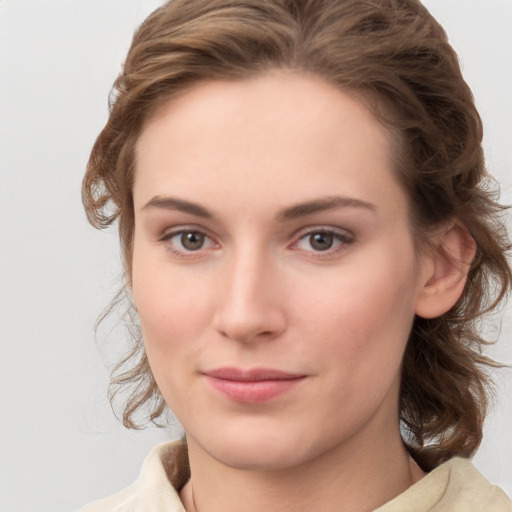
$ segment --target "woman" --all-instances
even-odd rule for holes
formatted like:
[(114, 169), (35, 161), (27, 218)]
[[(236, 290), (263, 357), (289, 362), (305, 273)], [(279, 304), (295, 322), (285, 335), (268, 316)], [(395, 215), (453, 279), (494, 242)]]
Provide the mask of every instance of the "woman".
[(183, 426), (187, 440), (157, 447), (147, 459), (140, 479), (129, 488), (84, 510), (180, 510), (207, 512), (238, 510), (378, 510), (382, 512), (413, 510), (512, 510), (512, 504), (503, 491), (490, 485), (467, 461), (480, 444), (489, 383), (486, 370), (495, 364), (479, 352), (484, 342), (475, 321), (500, 303), (511, 287), (512, 275), (505, 256), (509, 244), (497, 204), (489, 191), (481, 146), (483, 127), (444, 31), (416, 0), (247, 1), (175, 0), (155, 11), (136, 33), (123, 70), (116, 82), (109, 121), (94, 145), (83, 186), (84, 204), (92, 225), (103, 228), (118, 220), (125, 265), (126, 287), (140, 321), (141, 335), (131, 356), (118, 367), (115, 386), (133, 385), (124, 414), (124, 425), (136, 427), (136, 415), (149, 405), (148, 420), (157, 421), (168, 405)]

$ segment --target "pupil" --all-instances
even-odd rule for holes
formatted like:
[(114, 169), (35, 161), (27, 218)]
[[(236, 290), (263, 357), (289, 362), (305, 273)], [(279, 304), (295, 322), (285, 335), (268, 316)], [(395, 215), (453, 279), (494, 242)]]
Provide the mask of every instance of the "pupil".
[(323, 251), (327, 250), (332, 247), (333, 241), (333, 235), (326, 233), (318, 233), (311, 235), (310, 240), (311, 246), (315, 249), (319, 251)]
[(181, 238), (181, 242), (184, 248), (188, 250), (198, 250), (203, 246), (204, 242), (204, 235), (200, 233), (196, 232), (188, 232), (182, 234)]

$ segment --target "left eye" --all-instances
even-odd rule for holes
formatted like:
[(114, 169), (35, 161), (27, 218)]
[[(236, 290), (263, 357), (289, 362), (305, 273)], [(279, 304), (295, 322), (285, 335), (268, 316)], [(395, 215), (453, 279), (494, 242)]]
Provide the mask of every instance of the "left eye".
[(351, 242), (348, 236), (338, 233), (330, 231), (314, 231), (316, 232), (311, 232), (301, 237), (296, 246), (300, 250), (319, 252), (323, 252), (335, 249), (345, 243)]
[(182, 231), (171, 234), (165, 238), (174, 250), (181, 252), (193, 252), (212, 247), (216, 244), (207, 235), (202, 232), (194, 230), (182, 230)]

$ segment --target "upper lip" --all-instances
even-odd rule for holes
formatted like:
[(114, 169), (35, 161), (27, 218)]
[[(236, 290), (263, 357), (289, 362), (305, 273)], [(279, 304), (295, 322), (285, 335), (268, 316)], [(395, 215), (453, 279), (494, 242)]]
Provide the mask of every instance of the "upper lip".
[(207, 376), (219, 379), (243, 382), (252, 382), (272, 380), (288, 380), (301, 378), (306, 376), (303, 374), (291, 373), (275, 369), (265, 368), (242, 369), (234, 367), (222, 367), (202, 372)]

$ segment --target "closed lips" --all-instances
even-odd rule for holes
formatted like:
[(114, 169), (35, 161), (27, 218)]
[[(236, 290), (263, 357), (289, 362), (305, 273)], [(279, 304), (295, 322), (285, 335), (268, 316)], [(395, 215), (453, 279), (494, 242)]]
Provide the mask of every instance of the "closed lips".
[(204, 373), (213, 389), (224, 397), (231, 401), (248, 404), (261, 403), (269, 401), (282, 395), (296, 387), (306, 376), (298, 374), (292, 374), (278, 370), (268, 369), (264, 369), (242, 370), (234, 368), (222, 368), (209, 371)]
[(281, 380), (291, 380), (303, 378), (305, 375), (290, 373), (272, 369), (257, 369), (245, 370), (234, 368), (225, 367), (204, 372), (207, 376), (218, 379), (242, 382), (249, 382)]

